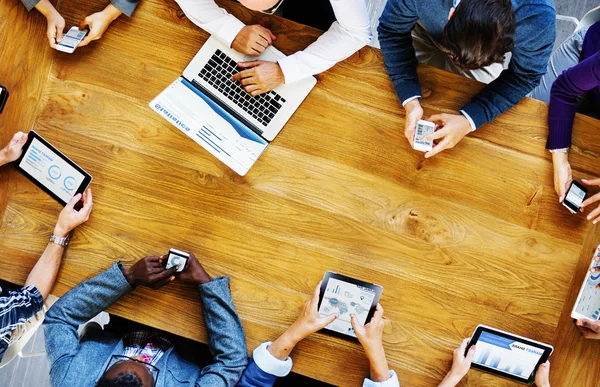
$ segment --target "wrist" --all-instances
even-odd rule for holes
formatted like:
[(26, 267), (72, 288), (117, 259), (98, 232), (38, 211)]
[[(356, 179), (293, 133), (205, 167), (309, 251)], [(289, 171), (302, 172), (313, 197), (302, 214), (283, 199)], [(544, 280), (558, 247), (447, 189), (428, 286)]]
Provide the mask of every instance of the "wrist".
[(197, 286), (205, 284), (212, 281), (212, 279), (205, 270), (201, 268), (201, 269), (196, 270), (193, 275), (193, 280), (194, 282)]
[(296, 344), (300, 341), (294, 333), (288, 328), (284, 333), (271, 344), (268, 348), (269, 353), (274, 357), (279, 360), (284, 361), (288, 358), (291, 352), (294, 348)]
[(419, 97), (414, 99), (405, 104), (404, 109), (405, 107), (406, 112), (409, 112), (415, 109), (416, 108), (420, 107)]
[(552, 159), (554, 164), (557, 165), (561, 165), (568, 164), (568, 153), (564, 152), (553, 152), (552, 155)]
[(128, 268), (126, 268), (122, 270), (122, 272), (125, 278), (132, 288), (136, 286), (135, 280), (132, 271)]
[(47, 0), (40, 0), (35, 6), (36, 9), (43, 15), (47, 18), (48, 18), (55, 14), (58, 14), (58, 12), (51, 3)]
[(390, 371), (388, 366), (387, 361), (383, 347), (380, 347), (373, 351), (366, 352), (366, 355), (369, 361), (370, 367), (370, 372), (371, 380), (375, 382), (382, 382), (390, 378)]
[(122, 12), (111, 3), (109, 3), (106, 8), (102, 11), (111, 21), (111, 22), (117, 19), (122, 13)]
[(68, 236), (71, 230), (66, 229), (66, 228), (61, 226), (58, 224), (57, 224), (54, 229), (53, 233), (58, 237), (63, 238)]
[(458, 384), (462, 379), (465, 376), (462, 374), (458, 373), (455, 371), (451, 370), (446, 376), (444, 380), (445, 381), (454, 385)]

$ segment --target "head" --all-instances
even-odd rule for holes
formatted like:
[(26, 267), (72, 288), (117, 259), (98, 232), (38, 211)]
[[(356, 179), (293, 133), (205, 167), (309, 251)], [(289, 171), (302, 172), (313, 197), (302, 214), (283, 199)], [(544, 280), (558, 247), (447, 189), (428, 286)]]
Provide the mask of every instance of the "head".
[(281, 1), (279, 0), (240, 0), (240, 3), (247, 8), (257, 11), (265, 11), (270, 9), (276, 5)]
[[(97, 382), (96, 387), (153, 387), (155, 382), (152, 373), (146, 366), (144, 363), (130, 360), (123, 360), (112, 365)], [(140, 360), (142, 358), (134, 357), (136, 359)]]
[(462, 0), (456, 8), (450, 11), (449, 19), (444, 29), (441, 45), (446, 53), (456, 65), (463, 69), (478, 69), (496, 63), (503, 63), (506, 52), (511, 52), (514, 47), (514, 37), (516, 26), (516, 16), (512, 7), (511, 0)]

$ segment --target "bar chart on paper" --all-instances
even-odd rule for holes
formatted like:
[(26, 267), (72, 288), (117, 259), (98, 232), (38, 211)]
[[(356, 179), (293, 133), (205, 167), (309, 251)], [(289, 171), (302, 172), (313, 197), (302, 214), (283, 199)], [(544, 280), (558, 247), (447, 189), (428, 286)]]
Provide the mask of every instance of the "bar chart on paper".
[(540, 349), (532, 346), (486, 332), (482, 332), (480, 337), (476, 344), (476, 351), (474, 361), (477, 364), (526, 379), (532, 374), (543, 353)]

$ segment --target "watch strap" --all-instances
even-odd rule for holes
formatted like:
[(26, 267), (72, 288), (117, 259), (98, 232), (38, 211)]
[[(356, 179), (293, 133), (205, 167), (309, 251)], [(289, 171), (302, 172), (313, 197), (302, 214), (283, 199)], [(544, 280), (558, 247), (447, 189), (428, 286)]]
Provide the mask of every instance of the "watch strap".
[(70, 235), (65, 236), (67, 237), (62, 237), (56, 236), (53, 232), (50, 237), (50, 242), (57, 244), (62, 247), (66, 247), (69, 243), (70, 239)]

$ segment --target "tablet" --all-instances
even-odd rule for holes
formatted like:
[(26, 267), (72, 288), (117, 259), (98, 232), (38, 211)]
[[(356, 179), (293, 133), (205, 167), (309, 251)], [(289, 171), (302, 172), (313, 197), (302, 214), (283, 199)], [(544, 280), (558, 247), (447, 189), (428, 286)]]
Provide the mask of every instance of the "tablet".
[[(595, 287), (600, 284), (600, 273), (593, 273), (588, 270), (576, 301), (572, 310), (571, 317), (575, 319), (581, 319), (583, 318), (595, 321), (599, 319), (600, 315), (600, 290)], [(591, 261), (590, 270), (595, 264), (594, 257), (600, 256), (600, 244), (596, 249)]]
[(28, 132), (28, 140), (24, 146), (21, 157), (14, 162), (15, 167), (25, 175), (43, 190), (59, 202), (64, 206), (78, 193), (83, 193), (92, 181), (91, 175), (81, 168), (50, 144), (34, 131)]
[(540, 365), (547, 361), (553, 350), (552, 346), (538, 342), (482, 325), (478, 325), (467, 348), (467, 352), (472, 345), (476, 345), (476, 351), (472, 361), (472, 367), (524, 383), (533, 384), (535, 377), (535, 373)]
[(339, 317), (330, 324), (325, 327), (324, 331), (333, 335), (352, 339), (357, 341), (355, 334), (350, 321), (350, 315), (355, 314), (360, 324), (365, 325), (370, 321), (375, 311), (383, 289), (381, 286), (361, 281), (332, 272), (326, 272), (321, 285), (318, 309), (319, 313), (323, 316), (327, 316), (335, 313), (339, 313)]

